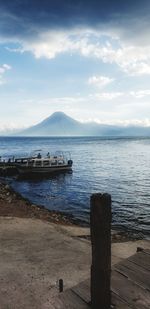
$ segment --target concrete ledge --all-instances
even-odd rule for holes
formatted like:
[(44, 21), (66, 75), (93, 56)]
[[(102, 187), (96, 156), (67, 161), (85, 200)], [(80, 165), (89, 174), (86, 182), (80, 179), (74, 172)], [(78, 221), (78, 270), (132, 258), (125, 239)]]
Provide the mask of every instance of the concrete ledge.
[[(13, 309), (41, 309), (50, 308), (51, 299), (58, 294), (58, 289), (57, 282), (61, 277), (64, 281), (64, 289), (67, 289), (90, 277), (91, 255), (91, 250), (90, 241), (83, 241), (79, 236), (86, 236), (90, 229), (71, 226), (66, 226), (52, 223), (36, 219), (8, 217), (0, 217), (0, 288), (0, 309), (8, 308)], [(150, 248), (150, 241), (139, 240), (141, 241), (117, 243), (112, 244), (112, 264), (116, 263), (122, 259), (135, 253), (137, 247)]]

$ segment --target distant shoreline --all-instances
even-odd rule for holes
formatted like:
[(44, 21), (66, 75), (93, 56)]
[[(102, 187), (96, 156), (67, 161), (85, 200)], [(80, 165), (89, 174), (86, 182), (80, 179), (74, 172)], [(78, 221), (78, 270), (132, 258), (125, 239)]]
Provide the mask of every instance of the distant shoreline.
[(93, 138), (98, 139), (96, 138), (105, 139), (132, 139), (150, 139), (150, 135), (30, 135), (32, 136), (26, 135), (13, 135), (7, 134), (9, 135), (4, 135), (0, 134), (0, 138), (26, 138), (28, 139), (33, 138), (37, 139), (38, 138), (50, 138), (54, 139), (57, 138), (68, 139), (72, 138), (70, 139), (89, 138)]

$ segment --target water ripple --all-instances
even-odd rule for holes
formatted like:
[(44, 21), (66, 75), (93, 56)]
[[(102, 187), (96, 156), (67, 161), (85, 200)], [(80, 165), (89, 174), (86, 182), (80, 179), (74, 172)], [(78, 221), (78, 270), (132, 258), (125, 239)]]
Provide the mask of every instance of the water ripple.
[(30, 181), (32, 180), (25, 181), (11, 180), (12, 185), (16, 190), (35, 203), (43, 205), (48, 208), (72, 213), (77, 218), (86, 222), (89, 220), (90, 202), (90, 194), (98, 192), (107, 192), (111, 194), (112, 198), (113, 225), (125, 229), (142, 234), (147, 237), (149, 232), (150, 216), (150, 194), (149, 190), (150, 186), (150, 162), (149, 158), (150, 150), (150, 138), (93, 138), (22, 138), (4, 138), (0, 137), (1, 147), (1, 155), (6, 155), (10, 154), (15, 155), (28, 153), (36, 149), (41, 148), (46, 151), (50, 151), (61, 150), (70, 151), (74, 162), (72, 174), (59, 175), (42, 180)]

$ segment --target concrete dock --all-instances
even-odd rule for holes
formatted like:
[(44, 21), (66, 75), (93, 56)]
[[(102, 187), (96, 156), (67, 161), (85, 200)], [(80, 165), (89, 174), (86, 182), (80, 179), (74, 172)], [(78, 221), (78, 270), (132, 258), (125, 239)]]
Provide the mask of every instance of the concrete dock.
[[(56, 224), (36, 219), (4, 217), (0, 217), (0, 304), (0, 309), (40, 309), (53, 308), (54, 301), (59, 294), (58, 281), (61, 277), (64, 282), (64, 292), (90, 277), (91, 255), (91, 245), (89, 240), (87, 239), (90, 233), (88, 228), (82, 228), (75, 226), (68, 226)], [(134, 241), (112, 244), (112, 266), (135, 253), (137, 247), (150, 248), (150, 242), (145, 240)]]

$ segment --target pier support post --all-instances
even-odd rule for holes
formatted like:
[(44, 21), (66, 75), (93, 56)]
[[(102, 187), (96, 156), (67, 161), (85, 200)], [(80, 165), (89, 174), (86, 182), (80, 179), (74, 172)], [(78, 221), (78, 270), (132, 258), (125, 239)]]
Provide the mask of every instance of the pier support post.
[(110, 276), (111, 278), (111, 196), (108, 194), (98, 194), (100, 193), (91, 195), (91, 215), (90, 219), (91, 227), (91, 232), (92, 254), (91, 279), (91, 301), (92, 309), (110, 309), (111, 305)]

